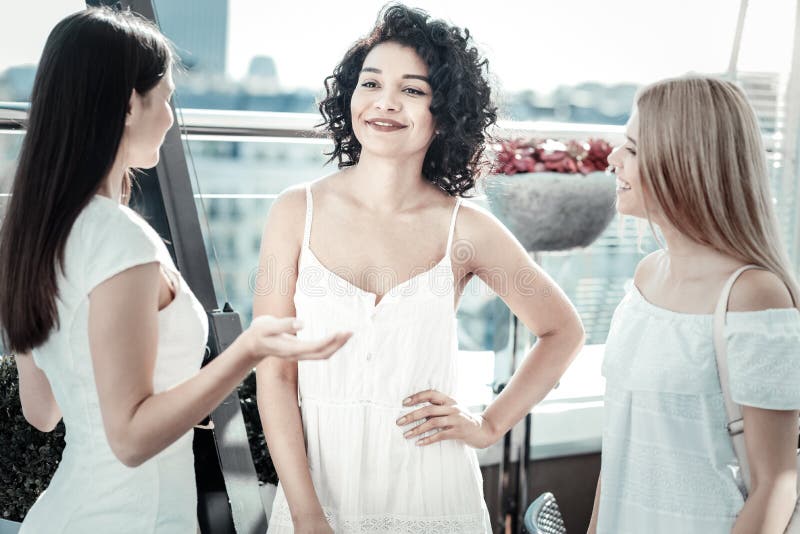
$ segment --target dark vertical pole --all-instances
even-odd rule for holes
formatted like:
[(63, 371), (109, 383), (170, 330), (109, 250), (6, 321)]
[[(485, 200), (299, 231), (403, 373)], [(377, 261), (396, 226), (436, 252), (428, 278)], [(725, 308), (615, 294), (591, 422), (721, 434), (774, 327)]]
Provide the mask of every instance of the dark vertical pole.
[[(512, 449), (514, 426), (503, 436), (503, 450), (499, 468), (499, 480), (498, 503), (499, 518), (496, 532), (508, 534), (517, 534), (517, 515), (516, 511), (517, 503), (516, 497), (517, 493), (515, 483), (519, 485), (519, 480), (512, 480)], [(517, 316), (511, 312), (510, 339), (511, 351), (510, 376), (515, 372), (517, 362), (519, 322)], [(506, 384), (502, 383), (495, 393), (500, 393)]]
[(518, 492), (516, 508), (517, 514), (517, 527), (522, 528), (524, 524), (524, 516), (529, 504), (528, 491), (529, 466), (530, 458), (530, 445), (532, 425), (532, 415), (530, 412), (525, 415), (524, 430), (524, 439), (522, 444), (520, 445), (518, 469), (518, 482), (517, 484)]

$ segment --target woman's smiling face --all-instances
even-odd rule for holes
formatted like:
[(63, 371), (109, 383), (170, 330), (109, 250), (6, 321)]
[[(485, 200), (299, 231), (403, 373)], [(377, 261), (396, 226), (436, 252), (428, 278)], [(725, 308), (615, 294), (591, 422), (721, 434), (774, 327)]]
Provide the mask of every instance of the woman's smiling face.
[[(609, 164), (613, 166), (617, 181), (617, 211), (624, 215), (629, 215), (641, 218), (647, 218), (647, 211), (645, 207), (645, 196), (646, 192), (642, 185), (637, 156), (638, 149), (637, 142), (639, 135), (638, 126), (639, 122), (637, 112), (633, 111), (626, 127), (626, 141), (623, 145), (616, 147), (608, 158)], [(647, 206), (652, 211), (655, 206), (648, 196)]]
[(414, 154), (425, 154), (434, 136), (435, 122), (430, 109), (432, 91), (428, 78), (428, 67), (412, 48), (390, 41), (375, 46), (366, 56), (351, 101), (351, 117), (354, 133), (362, 147), (362, 153), (369, 153), (381, 157), (406, 159)]

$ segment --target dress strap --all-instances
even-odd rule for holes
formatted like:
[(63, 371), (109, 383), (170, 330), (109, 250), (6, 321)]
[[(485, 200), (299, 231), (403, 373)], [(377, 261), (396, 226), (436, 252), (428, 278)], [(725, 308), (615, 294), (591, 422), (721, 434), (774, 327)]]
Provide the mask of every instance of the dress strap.
[(303, 248), (310, 248), (310, 241), (311, 227), (313, 216), (313, 199), (311, 189), (311, 183), (307, 183), (305, 187), (306, 193), (306, 205), (307, 203), (306, 212), (303, 242)]
[(458, 211), (463, 199), (459, 197), (454, 207), (449, 230), (447, 243), (446, 248), (446, 253), (449, 258), (451, 253), (457, 216)]

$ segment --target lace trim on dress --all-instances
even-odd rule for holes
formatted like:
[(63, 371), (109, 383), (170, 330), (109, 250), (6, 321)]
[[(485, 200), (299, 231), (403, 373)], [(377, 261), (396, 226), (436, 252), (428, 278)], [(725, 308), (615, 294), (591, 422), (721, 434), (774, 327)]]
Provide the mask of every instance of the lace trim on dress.
[[(337, 516), (336, 512), (327, 507), (323, 507), (324, 512), (327, 520), (337, 534), (384, 534), (388, 532), (399, 534), (467, 534), (485, 534), (484, 513), (434, 517), (414, 517), (386, 514), (370, 516)], [(293, 527), (291, 516), (286, 499), (276, 499), (270, 523), (278, 526)]]

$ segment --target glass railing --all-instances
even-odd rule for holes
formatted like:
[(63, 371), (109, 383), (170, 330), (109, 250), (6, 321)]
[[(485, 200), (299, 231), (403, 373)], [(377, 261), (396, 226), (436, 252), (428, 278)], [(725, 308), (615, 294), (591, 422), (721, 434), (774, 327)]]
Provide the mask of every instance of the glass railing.
[[(240, 313), (245, 325), (249, 323), (252, 313), (253, 280), (258, 261), (260, 239), (270, 206), (279, 193), (288, 187), (316, 179), (335, 170), (335, 165), (324, 166), (330, 144), (313, 129), (319, 117), (309, 114), (215, 111), (178, 109), (195, 197), (218, 299), (229, 301)], [(622, 221), (616, 216), (603, 234), (588, 248), (563, 252), (542, 253), (539, 257), (542, 266), (565, 291), (577, 308), (584, 322), (588, 345), (604, 344), (613, 311), (623, 295), (636, 265), (643, 253), (654, 248), (655, 244), (648, 231), (641, 231), (632, 220)], [(467, 287), (459, 309), (459, 343), (463, 350), (492, 350), (497, 353), (495, 379), (503, 380), (509, 371), (509, 314), (504, 304), (475, 278)], [(546, 137), (564, 140), (572, 139), (603, 138), (615, 143), (621, 141), (624, 129), (618, 126), (541, 122), (504, 122), (495, 133), (499, 137)], [(780, 138), (773, 134), (765, 136), (775, 171), (773, 187), (788, 243), (792, 235), (795, 214), (793, 182), (786, 183), (773, 147)], [(5, 129), (0, 132), (0, 211), (7, 199), (14, 163), (21, 145), (22, 130)], [(20, 120), (18, 112), (6, 111), (7, 116)], [(475, 202), (486, 203), (479, 196)]]
[[(335, 165), (324, 166), (330, 144), (313, 129), (318, 117), (307, 114), (178, 110), (194, 193), (218, 301), (228, 301), (241, 315), (244, 326), (251, 320), (254, 276), (258, 261), (261, 236), (272, 202), (285, 188), (313, 180), (335, 171)], [(553, 392), (534, 411), (534, 425), (552, 430), (536, 433), (531, 445), (534, 458), (599, 451), (603, 385), (598, 369), (613, 312), (629, 285), (637, 262), (656, 245), (648, 230), (616, 216), (596, 241), (584, 249), (541, 253), (537, 260), (564, 290), (578, 310), (587, 333), (587, 346), (562, 380), (562, 388)], [(504, 303), (476, 278), (465, 289), (458, 313), (460, 349), (466, 352), (460, 371), (469, 384), (461, 384), (464, 401), (479, 405), (492, 399), (488, 383), (506, 381), (511, 371), (510, 315)], [(614, 126), (554, 123), (515, 123), (501, 123), (495, 135), (502, 137), (545, 137), (563, 140), (601, 138), (620, 143), (624, 129)], [(25, 131), (15, 128), (24, 117), (0, 105), (0, 218), (8, 196), (13, 170)], [(793, 238), (796, 184), (782, 173), (778, 149), (780, 136), (765, 134), (773, 175), (773, 189), (787, 244)], [(481, 464), (496, 463), (502, 451), (499, 445), (481, 452)], [(487, 206), (486, 200), (479, 196), (473, 200)]]

